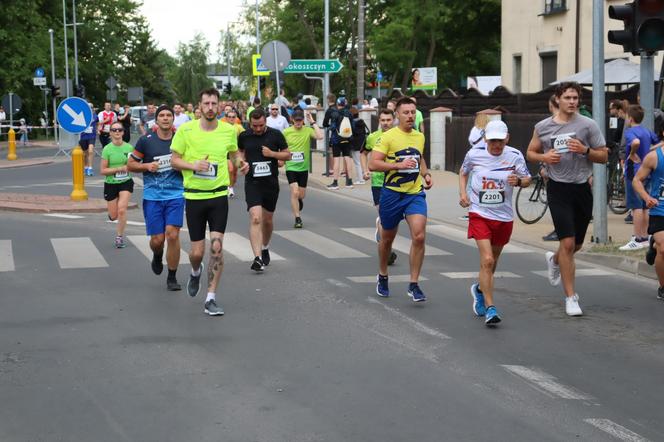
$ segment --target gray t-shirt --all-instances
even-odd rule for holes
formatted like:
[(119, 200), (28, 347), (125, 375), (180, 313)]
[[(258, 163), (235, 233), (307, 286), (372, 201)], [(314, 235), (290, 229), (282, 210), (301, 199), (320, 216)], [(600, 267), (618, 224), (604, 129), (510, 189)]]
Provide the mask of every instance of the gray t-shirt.
[(554, 121), (553, 117), (549, 117), (536, 124), (535, 130), (542, 144), (544, 154), (554, 147), (561, 155), (560, 163), (546, 165), (549, 177), (557, 182), (581, 184), (587, 182), (592, 174), (592, 163), (585, 155), (569, 152), (566, 143), (568, 139), (573, 138), (577, 139), (583, 144), (593, 149), (605, 147), (606, 142), (597, 124), (591, 119), (577, 113), (570, 121), (564, 124), (560, 124)]

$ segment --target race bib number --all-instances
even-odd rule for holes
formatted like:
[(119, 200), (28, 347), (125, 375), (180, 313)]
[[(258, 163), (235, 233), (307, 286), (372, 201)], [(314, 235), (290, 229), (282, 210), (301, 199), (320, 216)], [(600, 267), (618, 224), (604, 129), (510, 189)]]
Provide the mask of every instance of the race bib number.
[(304, 162), (304, 152), (292, 152), (292, 156), (290, 161), (294, 163), (300, 163)]
[(252, 163), (253, 171), (253, 177), (262, 177), (271, 176), (271, 161), (265, 161), (263, 162), (256, 162)]
[(89, 134), (93, 133), (93, 129), (92, 126), (88, 126), (85, 130), (84, 133)]
[(419, 167), (420, 163), (420, 155), (404, 155), (402, 156), (398, 156), (397, 159), (400, 162), (410, 159), (414, 159), (416, 162), (416, 166), (413, 168), (408, 169), (404, 169), (397, 171), (400, 173), (405, 173), (409, 174), (414, 173), (419, 173), (420, 169)]
[(505, 194), (504, 190), (492, 189), (494, 190), (485, 190), (479, 192), (479, 199), (480, 205), (485, 206), (494, 206), (501, 205), (505, 203)]
[(117, 179), (123, 179), (128, 178), (129, 174), (127, 171), (119, 171), (114, 174), (114, 178)]
[(609, 128), (612, 129), (617, 129), (618, 125), (618, 118), (616, 117), (611, 117), (609, 120)]
[(172, 170), (171, 163), (171, 159), (172, 155), (171, 154), (167, 154), (167, 155), (156, 156), (155, 155), (154, 160), (158, 162), (158, 168), (157, 173), (161, 173)]
[(111, 125), (109, 124), (105, 124), (104, 126), (103, 124), (102, 132), (108, 132), (106, 133), (110, 132), (110, 129)]
[(199, 172), (201, 171), (194, 171), (193, 176), (197, 178), (202, 179), (212, 180), (216, 179), (218, 170), (218, 164), (216, 163), (210, 163), (207, 171)]
[(659, 195), (658, 200), (663, 201), (664, 201), (664, 184), (661, 184), (659, 190)]
[(146, 122), (148, 129), (152, 129), (153, 127), (156, 123), (156, 121), (154, 120), (150, 120)]
[(571, 139), (575, 137), (575, 133), (568, 133), (564, 134), (560, 134), (552, 138), (552, 149), (559, 153), (567, 153), (569, 150), (567, 142)]

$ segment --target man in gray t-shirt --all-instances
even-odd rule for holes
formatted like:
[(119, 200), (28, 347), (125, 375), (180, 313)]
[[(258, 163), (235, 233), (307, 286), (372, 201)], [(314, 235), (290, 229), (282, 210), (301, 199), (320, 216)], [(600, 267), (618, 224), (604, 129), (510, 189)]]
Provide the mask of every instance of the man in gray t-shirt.
[(592, 163), (606, 163), (608, 156), (605, 139), (596, 123), (592, 120), (579, 114), (578, 109), (582, 90), (578, 83), (564, 82), (557, 87), (555, 95), (559, 108), (556, 114), (537, 123), (526, 155), (529, 161), (545, 163), (549, 179), (547, 183), (547, 198), (556, 233), (559, 239), (559, 247), (556, 253), (546, 252), (549, 282), (556, 287), (562, 281), (566, 299), (566, 313), (570, 316), (580, 316), (582, 313), (575, 290), (575, 273), (574, 254), (581, 249), (589, 223), (592, 217), (593, 199), (589, 181), (592, 175)]

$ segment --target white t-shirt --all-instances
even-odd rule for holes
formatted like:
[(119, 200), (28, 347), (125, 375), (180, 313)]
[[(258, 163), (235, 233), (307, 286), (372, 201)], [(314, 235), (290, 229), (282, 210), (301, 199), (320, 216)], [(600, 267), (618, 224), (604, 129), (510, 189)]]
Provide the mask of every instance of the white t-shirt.
[(500, 156), (493, 156), (486, 148), (474, 148), (469, 150), (464, 159), (461, 169), (464, 174), (468, 174), (472, 172), (471, 179), (470, 207), (469, 212), (475, 213), (487, 219), (506, 222), (513, 221), (512, 197), (514, 187), (506, 183), (508, 176), (514, 174), (522, 178), (530, 176), (524, 157), (519, 150), (506, 145)]
[(370, 100), (370, 107), (376, 109), (380, 106), (379, 105), (378, 101), (375, 97)]
[(285, 117), (281, 115), (279, 115), (275, 118), (271, 116), (267, 117), (266, 122), (267, 126), (274, 129), (281, 131), (282, 131), (289, 127), (289, 125)]
[(190, 117), (184, 113), (180, 113), (179, 115), (175, 115), (174, 118), (173, 126), (177, 129), (179, 126), (188, 121), (190, 121)]
[(486, 142), (484, 138), (484, 130), (478, 128), (474, 126), (471, 130), (468, 139), (471, 148), (480, 147), (486, 147)]
[(106, 133), (110, 132), (110, 128), (113, 123), (117, 121), (117, 115), (112, 111), (107, 112), (103, 111), (98, 113), (98, 117), (99, 121), (102, 126), (101, 131)]

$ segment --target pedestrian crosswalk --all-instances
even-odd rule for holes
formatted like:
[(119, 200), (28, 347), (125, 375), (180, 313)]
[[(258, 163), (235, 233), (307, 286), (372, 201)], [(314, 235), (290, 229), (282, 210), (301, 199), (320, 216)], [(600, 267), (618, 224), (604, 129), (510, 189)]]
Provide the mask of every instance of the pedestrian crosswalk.
[[(368, 228), (343, 228), (342, 230), (373, 242), (375, 243), (375, 229), (370, 227)], [(410, 250), (410, 239), (407, 238), (401, 235), (397, 235), (393, 243), (393, 250), (408, 254)], [(451, 255), (451, 253), (429, 245), (425, 246), (425, 256), (438, 256)]]
[(12, 241), (8, 240), (0, 240), (0, 272), (14, 271), (15, 267), (12, 248)]
[(73, 238), (51, 238), (52, 246), (57, 258), (60, 268), (64, 269), (109, 267), (107, 262), (89, 237), (75, 237)]

